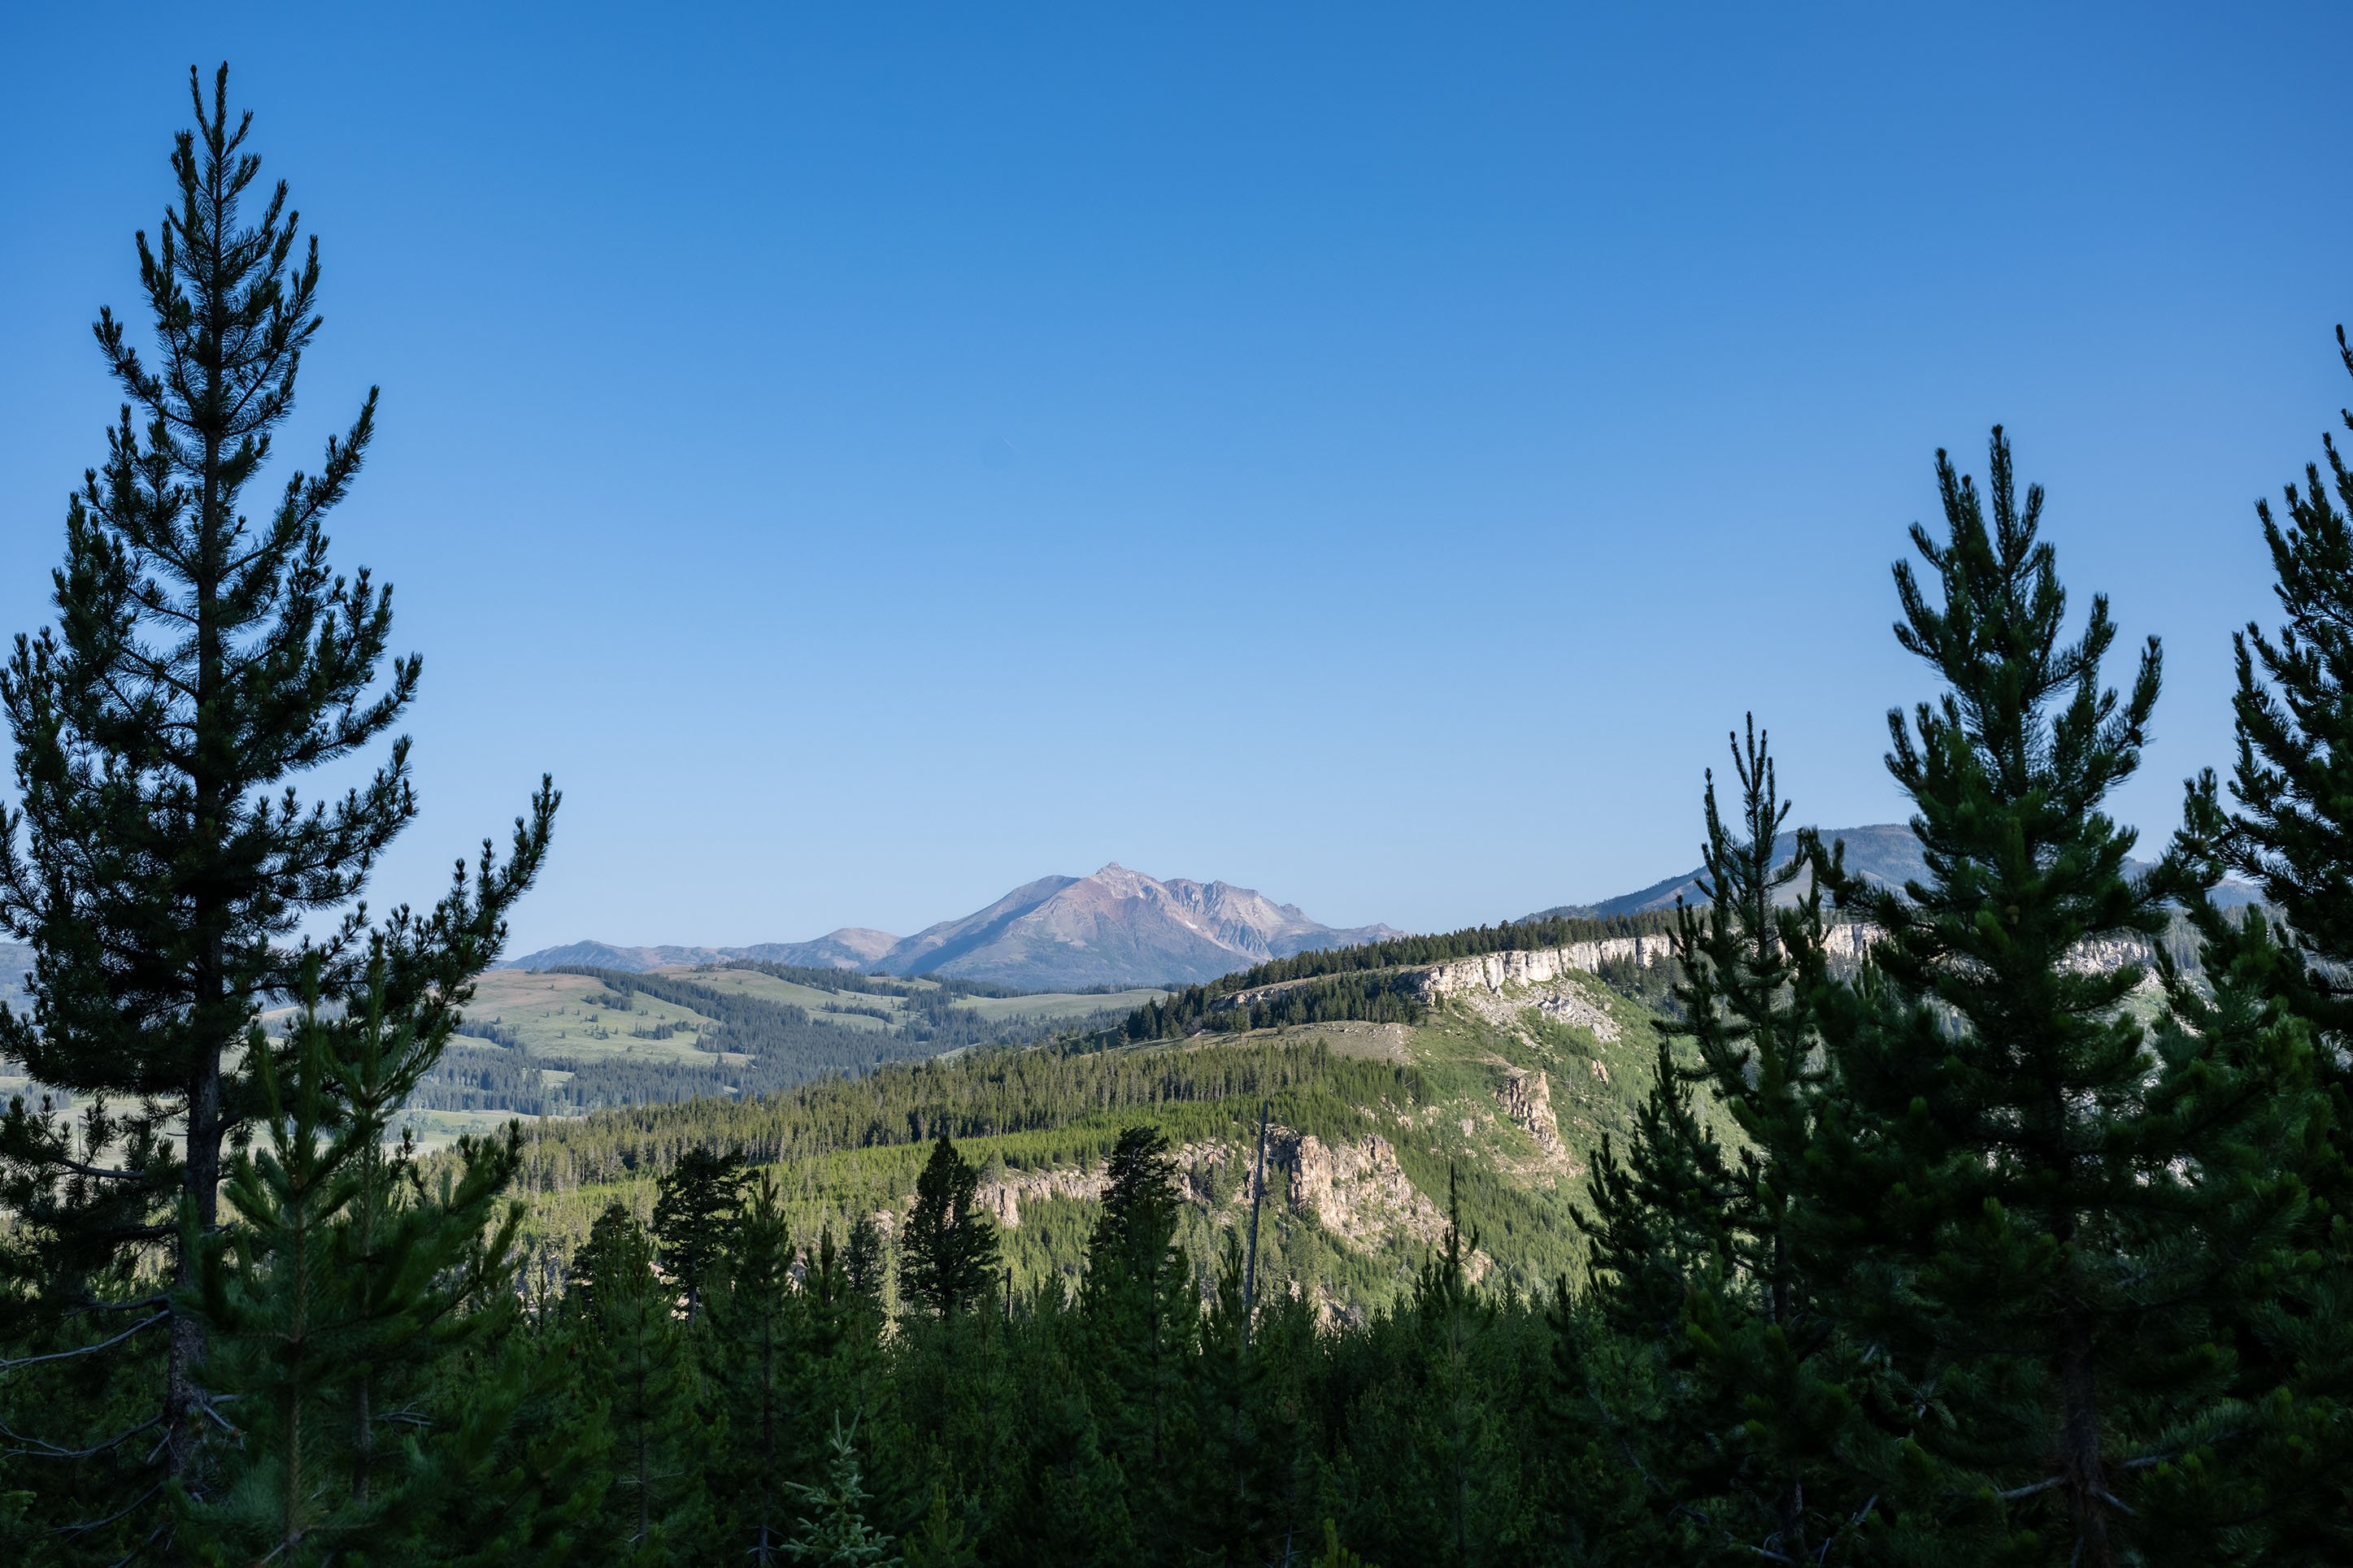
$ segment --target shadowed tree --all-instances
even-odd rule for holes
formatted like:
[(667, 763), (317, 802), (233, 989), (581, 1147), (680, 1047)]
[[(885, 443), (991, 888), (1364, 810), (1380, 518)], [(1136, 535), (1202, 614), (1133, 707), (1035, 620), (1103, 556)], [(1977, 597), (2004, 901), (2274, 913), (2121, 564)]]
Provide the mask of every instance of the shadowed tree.
[[(2273, 1429), (2249, 1479), (2258, 1494), (2234, 1502), (2268, 1521), (2268, 1547), (2278, 1561), (2339, 1561), (2353, 1552), (2353, 478), (2331, 437), (2323, 436), (2324, 460), (2284, 490), (2284, 519), (2257, 503), (2282, 619), (2272, 632), (2252, 622), (2234, 637), (2236, 758), (2227, 794), (2211, 770), (2189, 783), (2180, 850), (2202, 884), (2188, 900), (2211, 996), (2177, 987), (2174, 1010), (2194, 1034), (2295, 1053), (2314, 1082), (2309, 1111), (2265, 1150), (2267, 1166), (2295, 1172), (2311, 1194), (2299, 1226), (2299, 1264), (2251, 1290), (2242, 1316), (2242, 1392)], [(2230, 871), (2255, 883), (2267, 908), (2232, 914), (2211, 896)], [(2353, 373), (2353, 347), (2338, 328), (2339, 358)], [(2276, 1037), (2300, 1030), (2301, 1046)]]
[(688, 1321), (692, 1323), (699, 1315), (706, 1283), (718, 1261), (733, 1245), (743, 1223), (744, 1162), (740, 1152), (719, 1153), (701, 1145), (687, 1150), (659, 1182), (651, 1228), (659, 1247), (661, 1265), (683, 1294)]
[(1093, 1339), (1094, 1394), (1108, 1444), (1128, 1479), (1131, 1507), (1147, 1541), (1166, 1545), (1185, 1521), (1176, 1517), (1181, 1479), (1172, 1447), (1183, 1434), (1188, 1461), (1198, 1437), (1187, 1430), (1187, 1385), (1195, 1374), (1200, 1300), (1189, 1263), (1176, 1239), (1179, 1208), (1178, 1174), (1166, 1135), (1152, 1126), (1124, 1129), (1106, 1162), (1103, 1210), (1092, 1235), (1080, 1303)]
[[(207, 1414), (205, 1321), (191, 1310), (201, 1249), (217, 1229), (224, 1143), (260, 1108), (247, 1034), (267, 998), (300, 991), (297, 928), (322, 931), (321, 989), (332, 1004), (354, 992), (368, 952), (361, 894), (377, 857), (415, 816), (406, 738), (388, 738), (418, 688), (420, 660), (390, 657), (390, 590), (332, 567), (323, 519), (347, 495), (375, 434), (375, 392), (312, 471), (295, 472), (248, 514), (277, 429), (292, 412), (301, 357), (319, 329), (317, 243), (301, 244), (284, 185), (259, 188), (248, 118), (227, 113), (224, 66), (207, 95), (192, 71), (196, 127), (176, 140), (174, 202), (137, 248), (152, 352), (110, 310), (100, 314), (96, 340), (126, 400), (105, 456), (68, 504), (66, 560), (54, 577), (57, 626), (16, 641), (0, 691), (15, 739), (19, 805), (0, 820), (0, 925), (32, 945), (31, 1012), (0, 1023), (0, 1049), (84, 1106), (79, 1124), (18, 1101), (0, 1126), (1, 1200), (20, 1217), (43, 1332), (114, 1363), (153, 1390), (100, 1402), (147, 1415), (118, 1432), (71, 1438), (109, 1471), (58, 1489), (96, 1509), (153, 1480), (117, 1454), (129, 1430), (161, 1433), (155, 1461), (183, 1486), (202, 1490)], [(389, 993), (396, 1015), (425, 1007), (428, 1040), (444, 1040), (471, 975), (495, 956), (506, 910), (535, 875), (556, 803), (544, 781), (506, 866), (485, 862), (456, 922), (407, 927), (432, 939), (403, 952)], [(358, 786), (306, 805), (299, 781), (388, 742)], [(100, 1304), (157, 1271), (164, 1279), (128, 1342)]]
[(981, 1304), (990, 1297), (998, 1269), (998, 1241), (993, 1219), (975, 1205), (979, 1172), (964, 1158), (946, 1134), (941, 1133), (918, 1180), (916, 1199), (902, 1241), (902, 1293), (911, 1305), (935, 1317), (946, 1318)]
[(1890, 771), (1911, 799), (1927, 875), (1902, 888), (1843, 890), (1881, 932), (1862, 985), (1821, 1014), (1832, 1074), (1810, 1149), (1826, 1195), (1823, 1244), (1841, 1250), (1837, 1315), (1905, 1384), (1874, 1415), (1882, 1551), (1900, 1561), (1995, 1560), (2110, 1565), (2158, 1547), (2218, 1561), (2220, 1539), (2194, 1544), (2134, 1503), (2168, 1465), (2196, 1458), (2231, 1426), (2232, 1352), (2216, 1332), (2219, 1300), (2282, 1243), (2294, 1191), (2235, 1179), (2269, 1131), (2263, 1098), (2214, 1088), (2237, 1070), (2221, 1042), (2176, 1032), (2153, 1039), (2126, 1004), (2148, 972), (2142, 963), (2089, 961), (2095, 941), (2149, 946), (2167, 923), (2166, 899), (2186, 880), (2173, 863), (2153, 877), (2126, 870), (2135, 836), (2105, 815), (2103, 800), (2136, 771), (2159, 689), (2159, 653), (2152, 638), (2124, 697), (2100, 683), (2116, 628), (2099, 597), (2072, 642), (2052, 547), (2039, 538), (2042, 492), (2015, 487), (2009, 447), (1996, 428), (1985, 491), (1937, 457), (1945, 534), (1911, 531), (1932, 583), (1898, 564), (1899, 644), (1931, 665), (1947, 689), (1910, 716), (1890, 712)]

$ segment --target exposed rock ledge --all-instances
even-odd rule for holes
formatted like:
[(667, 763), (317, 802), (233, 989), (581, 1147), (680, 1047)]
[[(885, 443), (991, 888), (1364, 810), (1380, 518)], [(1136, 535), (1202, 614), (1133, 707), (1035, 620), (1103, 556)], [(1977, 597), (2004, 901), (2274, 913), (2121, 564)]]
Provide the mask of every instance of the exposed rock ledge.
[[(1599, 940), (1551, 948), (1495, 952), (1408, 971), (1415, 994), (1427, 1004), (1484, 996), (1500, 997), (1509, 989), (1548, 984), (1572, 973), (1598, 973), (1605, 963), (1629, 963), (1645, 968), (1672, 957), (1672, 939), (1661, 934)], [(2147, 963), (2154, 958), (2150, 944), (2138, 936), (2104, 936), (2086, 939), (2069, 953), (2068, 966), (2079, 973), (2106, 973), (2131, 963)], [(1857, 923), (1833, 924), (1826, 933), (1826, 944), (1833, 961), (1858, 962), (1880, 935), (1876, 927)]]
[(1545, 1071), (1508, 1068), (1496, 1093), (1504, 1112), (1531, 1136), (1546, 1164), (1574, 1169), (1559, 1131), (1556, 1117), (1551, 1103), (1548, 1082)]
[(976, 1206), (990, 1213), (1001, 1228), (1018, 1228), (1020, 1205), (1052, 1198), (1071, 1198), (1099, 1202), (1107, 1187), (1107, 1176), (1100, 1164), (1092, 1170), (1063, 1167), (1031, 1171), (1008, 1169), (1001, 1179), (984, 1180), (976, 1187)]

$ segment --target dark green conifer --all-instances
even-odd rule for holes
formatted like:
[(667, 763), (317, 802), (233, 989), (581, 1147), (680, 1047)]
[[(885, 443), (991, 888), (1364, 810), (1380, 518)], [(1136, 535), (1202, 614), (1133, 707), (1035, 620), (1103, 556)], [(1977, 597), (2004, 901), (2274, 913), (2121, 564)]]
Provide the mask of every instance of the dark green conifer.
[[(2334, 1561), (2353, 1552), (2353, 987), (2348, 980), (2353, 932), (2353, 478), (2330, 437), (2323, 436), (2326, 467), (2307, 465), (2305, 484), (2285, 487), (2285, 521), (2257, 503), (2283, 619), (2271, 634), (2253, 622), (2234, 637), (2236, 758), (2227, 804), (2211, 770), (2190, 782), (2178, 852), (2197, 884), (2186, 905), (2199, 933), (2204, 988), (2175, 984), (2172, 1013), (2193, 1036), (2233, 1042), (2232, 1067), (2270, 1058), (2272, 1080), (2308, 1073), (2312, 1086), (2298, 1112), (2277, 1081), (2266, 1081), (2280, 1124), (2263, 1152), (2264, 1170), (2294, 1173), (2306, 1191), (2295, 1268), (2247, 1282), (2237, 1308), (2241, 1395), (2261, 1416), (2242, 1463), (2198, 1474), (2199, 1489), (2232, 1493), (2221, 1511), (2263, 1518), (2265, 1545), (2276, 1561)], [(2267, 907), (2232, 913), (2214, 896), (2231, 872), (2253, 882)], [(2339, 355), (2353, 372), (2353, 349), (2338, 329)]]
[[(2305, 486), (2286, 486), (2284, 523), (2264, 500), (2256, 503), (2283, 619), (2274, 633), (2252, 621), (2233, 637), (2236, 680), (2233, 712), (2238, 755), (2230, 784), (2233, 812), (2207, 818), (2213, 848), (2224, 866), (2253, 881), (2283, 921), (2289, 956), (2272, 983), (2334, 1046), (2319, 1065), (2336, 1084), (2353, 1075), (2353, 477), (2330, 436), (2323, 435), (2326, 477), (2317, 463), (2306, 466)], [(2353, 349), (2340, 327), (2337, 344), (2348, 372), (2353, 372)], [(2341, 416), (2353, 430), (2353, 409)]]
[(1375, 1320), (1356, 1348), (1362, 1382), (1345, 1422), (1347, 1447), (1324, 1494), (1346, 1534), (1377, 1558), (1459, 1568), (1495, 1560), (1532, 1531), (1537, 1498), (1529, 1473), (1536, 1456), (1512, 1433), (1514, 1408), (1535, 1412), (1540, 1395), (1527, 1372), (1541, 1342), (1511, 1333), (1510, 1323), (1523, 1320), (1517, 1300), (1476, 1284), (1472, 1270), (1484, 1265), (1477, 1234), (1464, 1232), (1454, 1183), (1451, 1176), (1447, 1224), (1440, 1244), (1424, 1258), (1409, 1299)]
[(1110, 1452), (1090, 1394), (1093, 1380), (1086, 1361), (1093, 1354), (1092, 1327), (1058, 1289), (1029, 1298), (1027, 1318), (1016, 1320), (1022, 1331), (1012, 1336), (1008, 1368), (1019, 1405), (1010, 1415), (1020, 1443), (1019, 1470), (993, 1521), (991, 1553), (1002, 1561), (1038, 1564), (1041, 1568), (1085, 1568), (1091, 1564), (1138, 1561), (1137, 1532), (1129, 1500), (1130, 1480)]
[[(712, 1381), (733, 1440), (705, 1461), (716, 1505), (723, 1510), (726, 1531), (753, 1563), (765, 1568), (782, 1558), (789, 1523), (783, 1485), (799, 1468), (798, 1437), (809, 1418), (794, 1395), (807, 1382), (809, 1301), (839, 1288), (831, 1279), (814, 1279), (807, 1295), (794, 1289), (792, 1247), (773, 1173), (763, 1171), (723, 1257), (705, 1314)], [(821, 1268), (833, 1272), (829, 1244)]]
[(682, 1293), (690, 1324), (699, 1316), (705, 1283), (721, 1257), (731, 1247), (743, 1219), (744, 1162), (740, 1152), (720, 1153), (699, 1144), (687, 1150), (659, 1180), (651, 1229), (659, 1247), (659, 1264)]
[(1190, 1451), (1180, 1457), (1174, 1481), (1181, 1489), (1181, 1534), (1200, 1562), (1229, 1568), (1280, 1559), (1285, 1530), (1294, 1523), (1303, 1462), (1297, 1363), (1313, 1351), (1313, 1325), (1287, 1295), (1259, 1307), (1253, 1325), (1244, 1300), (1245, 1255), (1238, 1234), (1224, 1232), (1214, 1291), (1199, 1322), (1199, 1351), (1190, 1380)]
[(657, 1277), (652, 1240), (642, 1226), (616, 1203), (604, 1212), (575, 1262), (577, 1328), (585, 1349), (583, 1375), (597, 1398), (611, 1440), (611, 1480), (600, 1529), (619, 1547), (617, 1561), (648, 1565), (693, 1561), (703, 1520), (702, 1457), (724, 1438), (724, 1427), (698, 1419), (698, 1379), (684, 1328), (676, 1316), (676, 1295)]
[(1694, 1289), (1719, 1289), (1732, 1268), (1731, 1212), (1737, 1197), (1735, 1173), (1718, 1139), (1699, 1113), (1683, 1065), (1674, 1058), (1671, 1035), (1662, 1034), (1650, 1092), (1640, 1108), (1625, 1157), (1619, 1156), (1606, 1132), (1594, 1153), (1588, 1203), (1572, 1211), (1575, 1222), (1589, 1241), (1588, 1273), (1610, 1324), (1627, 1334), (1662, 1343), (1677, 1332), (1687, 1299)]
[(1725, 1267), (1694, 1277), (1672, 1342), (1690, 1350), (1689, 1406), (1676, 1414), (1699, 1432), (1682, 1478), (1694, 1492), (1676, 1506), (1731, 1542), (1809, 1561), (1848, 1528), (1865, 1498), (1837, 1447), (1852, 1410), (1851, 1353), (1822, 1299), (1807, 1184), (1807, 1158), (1828, 1077), (1817, 1013), (1831, 977), (1823, 890), (1846, 885), (1841, 853), (1825, 853), (1811, 829), (1799, 829), (1788, 859), (1778, 854), (1789, 806), (1778, 795), (1774, 762), (1753, 721), (1729, 742), (1739, 792), (1737, 817), (1727, 823), (1709, 773), (1698, 906), (1678, 903), (1672, 1033), (1691, 1042), (1697, 1066), (1681, 1070), (1730, 1114), (1741, 1135), (1722, 1210)]
[(901, 1242), (902, 1299), (919, 1311), (944, 1318), (975, 1308), (990, 1298), (998, 1269), (998, 1243), (994, 1221), (975, 1205), (979, 1174), (943, 1131), (918, 1179), (916, 1199)]
[(1167, 1542), (1174, 1525), (1171, 1446), (1196, 1440), (1185, 1427), (1187, 1385), (1193, 1374), (1199, 1297), (1189, 1264), (1176, 1240), (1179, 1209), (1178, 1173), (1166, 1135), (1155, 1128), (1135, 1125), (1122, 1131), (1105, 1166), (1106, 1187), (1091, 1243), (1080, 1303), (1095, 1342), (1096, 1404), (1114, 1455), (1130, 1481), (1130, 1506), (1148, 1542)]
[[(21, 1219), (38, 1334), (95, 1357), (122, 1381), (76, 1409), (121, 1415), (124, 1426), (36, 1441), (68, 1452), (51, 1497), (119, 1518), (111, 1531), (126, 1542), (145, 1537), (158, 1498), (144, 1454), (196, 1496), (206, 1495), (205, 1438), (236, 1424), (215, 1419), (197, 1296), (198, 1252), (216, 1233), (225, 1144), (259, 1109), (255, 1067), (238, 1055), (265, 998), (300, 991), (299, 927), (326, 920), (322, 990), (331, 1002), (355, 994), (367, 945), (354, 903), (377, 857), (415, 815), (405, 739), (394, 739), (361, 786), (304, 806), (298, 782), (390, 736), (418, 687), (418, 660), (389, 658), (390, 591), (331, 568), (322, 520), (346, 495), (375, 433), (375, 392), (313, 473), (293, 473), (256, 519), (244, 509), (293, 403), (301, 358), (318, 330), (316, 240), (302, 251), (283, 184), (260, 198), (246, 117), (228, 124), (224, 67), (207, 100), (192, 72), (196, 128), (179, 136), (172, 161), (177, 188), (153, 244), (139, 237), (142, 289), (156, 342), (151, 359), (111, 311), (100, 311), (96, 339), (127, 400), (103, 460), (68, 504), (66, 563), (54, 576), (58, 626), (17, 642), (0, 689), (15, 737), (19, 800), (0, 831), (0, 924), (33, 946), (32, 1012), (0, 1023), (0, 1051), (82, 1102), (79, 1125), (18, 1102), (0, 1123), (1, 1201)], [(461, 1003), (463, 981), (494, 956), (503, 911), (533, 879), (556, 802), (543, 786), (512, 861), (477, 885), (465, 923), (411, 952), (425, 991)], [(156, 1267), (168, 1283), (150, 1313), (120, 1319), (98, 1305)]]
[(950, 1505), (944, 1485), (934, 1485), (928, 1511), (904, 1540), (902, 1556), (908, 1568), (971, 1568), (978, 1561), (961, 1516)]
[[(886, 1268), (884, 1239), (881, 1231), (871, 1215), (860, 1215), (849, 1226), (840, 1260), (841, 1273), (850, 1288), (878, 1304), (883, 1300)], [(828, 1250), (831, 1248), (831, 1236), (828, 1230), (826, 1240)]]
[(1981, 1551), (2021, 1561), (2115, 1564), (2147, 1545), (2188, 1551), (2189, 1542), (2150, 1532), (2131, 1501), (2155, 1469), (2215, 1437), (2230, 1381), (2231, 1352), (2214, 1338), (2216, 1299), (2247, 1251), (2276, 1244), (2283, 1216), (2218, 1198), (2200, 1174), (2232, 1165), (2249, 1128), (2240, 1100), (2188, 1093), (2211, 1059), (2194, 1044), (2158, 1050), (2124, 1004), (2147, 973), (2144, 964), (2095, 963), (2090, 943), (2149, 945), (2163, 929), (2174, 874), (2137, 879), (2125, 866), (2135, 837), (2101, 810), (2104, 797), (2135, 771), (2159, 688), (2159, 650), (2151, 639), (2127, 697), (2101, 686), (2101, 665), (2116, 635), (2102, 597), (2072, 643), (2052, 546), (2039, 539), (2042, 490), (2017, 491), (2008, 446), (1995, 430), (1986, 492), (1938, 458), (1945, 538), (1915, 525), (1913, 542), (1936, 576), (1933, 595), (1900, 563), (1898, 640), (1947, 682), (1939, 700), (1889, 716), (1892, 773), (1911, 798), (1928, 877), (1902, 889), (1850, 888), (1846, 897), (1881, 932), (1863, 985), (1822, 1020), (1837, 1084), (1821, 1103), (1814, 1142), (1841, 1260), (1838, 1311), (1843, 1325), (1903, 1380), (1903, 1393), (1874, 1410), (1883, 1549), (1925, 1559)]
[(421, 1504), (435, 1489), (476, 1482), (517, 1394), (496, 1381), (472, 1389), (462, 1403), (425, 1397), (433, 1363), (480, 1337), (512, 1279), (511, 1259), (522, 1205), (502, 1198), (520, 1154), (516, 1140), (462, 1143), (438, 1189), (396, 1186), (409, 1160), (385, 1151), (388, 1118), (421, 1065), (412, 1022), (388, 1027), (382, 1006), (387, 966), (378, 955), (364, 1015), (336, 1026), (319, 1016), (315, 962), (305, 974), (310, 994), (282, 1063), (258, 1029), (248, 1049), (267, 1143), (232, 1158), (225, 1195), (236, 1222), (200, 1247), (203, 1320), (213, 1339), (206, 1384), (237, 1426), (237, 1442), (216, 1458), (205, 1496), (184, 1499), (184, 1544), (205, 1560), (323, 1563), (417, 1536)]

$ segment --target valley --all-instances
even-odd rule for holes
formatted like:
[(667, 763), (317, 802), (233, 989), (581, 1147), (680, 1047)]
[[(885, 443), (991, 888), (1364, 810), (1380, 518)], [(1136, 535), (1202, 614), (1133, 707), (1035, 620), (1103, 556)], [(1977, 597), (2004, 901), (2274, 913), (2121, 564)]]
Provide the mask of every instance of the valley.
[[(1154, 993), (1113, 1027), (1062, 1033), (1029, 1048), (981, 1050), (802, 1085), (777, 1096), (638, 1107), (533, 1125), (522, 1184), (532, 1202), (532, 1243), (544, 1268), (560, 1268), (609, 1202), (649, 1216), (657, 1177), (689, 1146), (737, 1148), (782, 1188), (794, 1233), (807, 1242), (870, 1215), (887, 1235), (905, 1223), (928, 1140), (945, 1129), (983, 1172), (980, 1199), (998, 1218), (1017, 1291), (1076, 1282), (1103, 1187), (1103, 1162), (1123, 1127), (1152, 1121), (1177, 1145), (1184, 1181), (1183, 1243), (1204, 1273), (1247, 1222), (1250, 1168), (1262, 1101), (1270, 1113), (1261, 1263), (1333, 1318), (1356, 1320), (1398, 1298), (1443, 1230), (1451, 1190), (1482, 1279), (1531, 1296), (1583, 1272), (1584, 1244), (1572, 1218), (1602, 1139), (1622, 1145), (1656, 1070), (1659, 1040), (1653, 1011), (1621, 985), (1641, 972), (1656, 980), (1663, 938), (1588, 923), (1482, 932), (1484, 952), (1432, 963), (1393, 962), (1349, 970), (1356, 1006), (1335, 1002), (1330, 975), (1268, 979), (1272, 964), (1221, 981), (1192, 1026), (1134, 1040), (1175, 998)], [(1325, 1016), (1253, 1023), (1309, 994), (1324, 996)], [(1038, 999), (1008, 996), (994, 1005), (1038, 1013)], [(1339, 1016), (1350, 1011), (1391, 1013), (1385, 1021)], [(585, 998), (566, 1016), (586, 1023)]]

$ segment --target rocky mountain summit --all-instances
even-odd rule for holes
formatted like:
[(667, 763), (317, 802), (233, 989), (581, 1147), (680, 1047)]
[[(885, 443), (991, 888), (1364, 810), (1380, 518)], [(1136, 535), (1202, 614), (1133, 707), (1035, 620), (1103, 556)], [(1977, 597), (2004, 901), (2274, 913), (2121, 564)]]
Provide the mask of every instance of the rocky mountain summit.
[(1201, 983), (1269, 959), (1375, 941), (1400, 933), (1387, 925), (1333, 929), (1253, 889), (1221, 881), (1162, 880), (1113, 863), (1086, 877), (1051, 876), (1026, 884), (972, 914), (936, 924), (904, 939), (864, 928), (843, 928), (810, 942), (736, 947), (625, 946), (588, 941), (546, 949), (511, 961), (510, 967), (539, 970), (576, 964), (638, 973), (674, 965), (744, 961), (862, 970), (898, 976), (942, 975), (1039, 991)]
[(1292, 905), (1275, 903), (1257, 891), (1219, 881), (1161, 880), (1113, 863), (1086, 878), (1042, 878), (971, 916), (930, 928), (901, 942), (874, 963), (877, 970), (902, 975), (940, 974), (1045, 990), (1081, 984), (1196, 984), (1265, 961), (1310, 950), (1349, 946), (1398, 933), (1384, 924), (1346, 930), (1323, 926)]

